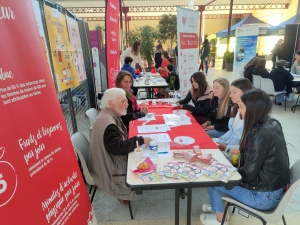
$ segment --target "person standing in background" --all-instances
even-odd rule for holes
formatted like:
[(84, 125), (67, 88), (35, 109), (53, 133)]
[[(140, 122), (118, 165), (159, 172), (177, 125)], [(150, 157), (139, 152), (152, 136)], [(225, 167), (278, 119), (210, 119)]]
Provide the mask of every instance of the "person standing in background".
[(163, 50), (162, 45), (163, 44), (158, 44), (156, 47), (157, 52), (155, 53), (154, 60), (155, 64), (155, 68), (158, 70), (159, 67), (161, 67), (162, 61), (163, 61), (161, 55), (163, 54), (161, 54)]
[(128, 48), (122, 53), (120, 58), (122, 66), (124, 63), (125, 65), (125, 58), (127, 57), (131, 57), (133, 59), (133, 63), (131, 65), (132, 68), (133, 66), (134, 70), (137, 63), (138, 63), (141, 68), (144, 68), (144, 66), (141, 59), (140, 51), (141, 45), (139, 41), (135, 41), (132, 46), (131, 48)]
[(211, 47), (211, 54), (213, 58), (212, 59), (211, 67), (215, 67), (215, 61), (217, 48), (215, 43), (213, 43)]
[(162, 51), (161, 54), (162, 61), (161, 65), (158, 69), (158, 72), (159, 70), (161, 76), (166, 79), (168, 75), (167, 68), (168, 63), (169, 65), (169, 59), (168, 61), (169, 56), (167, 51)]
[[(210, 52), (210, 46), (207, 38), (206, 40), (205, 38), (204, 43), (204, 44), (202, 48), (201, 49), (201, 59), (202, 69), (203, 67), (203, 62), (205, 66), (205, 74), (207, 74), (208, 70), (208, 56)], [(200, 66), (201, 68), (201, 65)]]
[(272, 52), (272, 59), (273, 65), (272, 69), (275, 69), (275, 63), (279, 60), (280, 60), (281, 53), (282, 49), (283, 40), (281, 39), (279, 39), (277, 43), (275, 45), (271, 52)]

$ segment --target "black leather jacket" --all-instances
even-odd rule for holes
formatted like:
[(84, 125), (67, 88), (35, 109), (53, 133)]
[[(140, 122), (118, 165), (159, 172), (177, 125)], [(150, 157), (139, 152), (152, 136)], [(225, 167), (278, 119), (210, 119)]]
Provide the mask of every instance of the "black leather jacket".
[(248, 189), (258, 191), (273, 191), (283, 187), (290, 182), (289, 159), (285, 140), (281, 125), (278, 121), (267, 116), (252, 128), (247, 138), (245, 152), (241, 154), (240, 168), (238, 170), (242, 177), (242, 181), (240, 185), (241, 186)]

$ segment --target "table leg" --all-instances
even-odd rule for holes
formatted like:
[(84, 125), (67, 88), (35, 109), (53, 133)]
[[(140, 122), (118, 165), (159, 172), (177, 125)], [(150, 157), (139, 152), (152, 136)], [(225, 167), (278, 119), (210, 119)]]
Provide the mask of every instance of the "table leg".
[(179, 200), (180, 196), (179, 193), (179, 189), (175, 189), (175, 225), (179, 225)]
[(192, 201), (192, 188), (188, 188), (188, 192), (187, 207), (187, 225), (191, 225), (191, 217)]

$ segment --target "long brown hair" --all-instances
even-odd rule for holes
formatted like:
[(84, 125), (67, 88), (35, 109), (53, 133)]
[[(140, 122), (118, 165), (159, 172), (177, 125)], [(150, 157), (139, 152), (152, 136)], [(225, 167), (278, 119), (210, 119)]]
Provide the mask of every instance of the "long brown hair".
[(266, 60), (264, 58), (260, 58), (258, 61), (256, 66), (254, 67), (257, 68), (265, 69), (266, 64)]
[[(231, 83), (231, 86), (233, 86), (240, 89), (243, 93), (253, 88), (253, 87), (249, 79), (245, 78), (241, 78), (236, 80)], [(239, 108), (237, 103), (235, 103), (231, 112), (230, 113), (230, 117), (235, 117), (238, 111), (238, 107)]]
[(204, 74), (201, 72), (196, 72), (191, 76), (190, 80), (192, 84), (192, 77), (194, 80), (198, 85), (199, 86), (198, 89), (194, 89), (193, 85), (192, 87), (192, 94), (191, 92), (192, 98), (197, 100), (199, 97), (203, 96), (206, 91), (208, 85)]
[(249, 66), (254, 65), (256, 66), (257, 63), (260, 58), (259, 57), (255, 57), (251, 59), (244, 67), (244, 73), (245, 71)]
[(229, 83), (227, 79), (222, 77), (217, 79), (216, 79), (212, 82), (215, 83), (215, 82), (219, 83), (223, 88), (224, 86), (224, 92), (220, 99), (220, 105), (218, 107), (217, 118), (219, 118), (219, 119), (227, 115), (228, 111), (228, 108), (230, 104), (230, 96)]
[(244, 128), (241, 141), (240, 144), (240, 152), (244, 152), (246, 147), (247, 138), (252, 128), (264, 118), (271, 112), (272, 104), (270, 98), (263, 90), (259, 89), (253, 89), (246, 91), (241, 97), (241, 101), (245, 104), (246, 108), (246, 110), (243, 120), (244, 118)]
[(116, 87), (120, 87), (120, 84), (122, 80), (123, 80), (125, 76), (129, 76), (131, 79), (133, 84), (133, 78), (131, 74), (132, 73), (130, 73), (127, 71), (121, 70), (118, 74), (115, 81), (115, 85)]
[(138, 48), (139, 45), (140, 47), (141, 43), (139, 41), (135, 41), (132, 46), (132, 51), (136, 57), (140, 52)]

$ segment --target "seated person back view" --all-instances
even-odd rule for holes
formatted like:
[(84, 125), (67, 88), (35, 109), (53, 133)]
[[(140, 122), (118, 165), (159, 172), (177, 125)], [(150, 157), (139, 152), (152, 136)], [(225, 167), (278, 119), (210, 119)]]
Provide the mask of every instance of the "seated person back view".
[(261, 58), (259, 59), (257, 64), (253, 70), (253, 75), (257, 75), (262, 77), (263, 78), (270, 78), (270, 74), (269, 73), (266, 69), (265, 67), (266, 65), (266, 60), (263, 58)]
[(124, 204), (127, 203), (127, 200), (132, 200), (136, 199), (136, 193), (132, 191), (125, 183), (126, 176), (127, 154), (133, 151), (136, 146), (136, 140), (141, 145), (145, 143), (147, 147), (151, 139), (140, 136), (139, 137), (135, 136), (128, 139), (127, 130), (120, 117), (125, 114), (128, 106), (126, 95), (124, 90), (119, 88), (112, 88), (106, 90), (101, 102), (101, 111), (94, 122), (90, 145), (89, 168), (91, 174), (98, 188), (102, 190), (111, 196), (116, 198)]
[(244, 70), (244, 77), (249, 79), (252, 84), (253, 82), (253, 76), (252, 78), (254, 68), (256, 67), (257, 63), (258, 62), (260, 58), (256, 57), (255, 57), (252, 59), (245, 65)]

